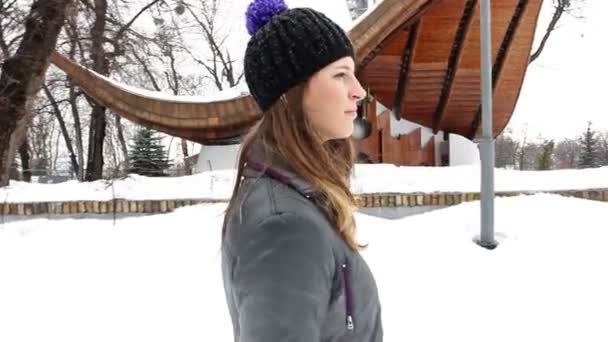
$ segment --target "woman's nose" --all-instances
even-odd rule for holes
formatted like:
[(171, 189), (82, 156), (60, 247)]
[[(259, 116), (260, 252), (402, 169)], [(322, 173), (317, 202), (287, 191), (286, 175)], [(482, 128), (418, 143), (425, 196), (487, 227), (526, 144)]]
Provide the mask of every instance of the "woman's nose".
[(364, 99), (366, 95), (366, 91), (365, 90), (360, 83), (356, 77), (355, 79), (354, 86), (352, 91), (351, 92), (352, 97), (358, 100)]

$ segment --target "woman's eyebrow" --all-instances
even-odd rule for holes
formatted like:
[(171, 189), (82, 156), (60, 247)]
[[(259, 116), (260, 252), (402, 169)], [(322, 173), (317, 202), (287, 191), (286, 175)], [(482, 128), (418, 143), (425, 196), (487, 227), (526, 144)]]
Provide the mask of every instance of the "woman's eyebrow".
[(348, 71), (353, 71), (351, 67), (349, 66), (343, 65), (339, 65), (341, 66), (337, 66), (336, 69), (344, 69)]

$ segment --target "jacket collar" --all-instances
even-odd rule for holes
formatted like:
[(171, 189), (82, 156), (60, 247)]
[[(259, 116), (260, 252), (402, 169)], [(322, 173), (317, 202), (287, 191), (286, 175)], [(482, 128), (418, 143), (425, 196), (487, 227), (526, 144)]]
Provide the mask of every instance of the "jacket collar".
[(262, 176), (267, 176), (295, 189), (303, 195), (308, 198), (317, 194), (318, 192), (314, 186), (295, 173), (289, 170), (286, 165), (270, 158), (260, 143), (254, 143), (249, 151), (244, 170), (243, 171), (243, 177), (258, 178)]

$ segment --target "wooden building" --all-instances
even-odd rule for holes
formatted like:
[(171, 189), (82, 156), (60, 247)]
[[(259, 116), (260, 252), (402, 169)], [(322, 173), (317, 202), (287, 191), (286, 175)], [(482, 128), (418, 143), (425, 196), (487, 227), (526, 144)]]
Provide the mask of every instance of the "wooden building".
[[(458, 135), (473, 141), (480, 135), (481, 103), (480, 26), (478, 0), (383, 0), (363, 18), (357, 20), (348, 33), (355, 46), (357, 75), (370, 94), (358, 118), (359, 138), (357, 145), (362, 157), (372, 162), (393, 163), (399, 165), (449, 165), (449, 156), (438, 144), (449, 142), (448, 135)], [(261, 114), (251, 96), (244, 94), (208, 102), (159, 97), (135, 91), (131, 88), (100, 76), (56, 53), (52, 57), (52, 62), (67, 73), (95, 100), (127, 119), (147, 127), (206, 145), (225, 143), (243, 135)], [(493, 75), (493, 132), (495, 137), (505, 128), (514, 110), (526, 72), (542, 0), (491, 0)], [(419, 127), (406, 133), (397, 131), (395, 127), (401, 120)]]

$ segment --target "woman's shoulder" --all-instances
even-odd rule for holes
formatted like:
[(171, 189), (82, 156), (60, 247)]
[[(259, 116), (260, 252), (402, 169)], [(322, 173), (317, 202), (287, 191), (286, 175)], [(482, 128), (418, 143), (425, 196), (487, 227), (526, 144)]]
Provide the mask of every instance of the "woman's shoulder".
[(310, 199), (293, 188), (270, 177), (261, 177), (256, 179), (252, 179), (243, 186), (241, 206), (240, 205), (243, 216), (249, 222), (258, 222), (270, 216), (274, 216), (288, 213), (299, 216), (303, 219), (316, 220), (321, 219), (318, 224), (325, 223), (323, 214)]
[(230, 223), (228, 229), (234, 234), (240, 235), (257, 232), (256, 227), (283, 225), (289, 229), (306, 229), (305, 234), (313, 234), (318, 235), (322, 238), (328, 238), (327, 234), (331, 233), (331, 227), (326, 217), (318, 207), (303, 195), (288, 186), (269, 177), (261, 177), (261, 178), (245, 182), (238, 195), (240, 199), (237, 204), (227, 215)]

